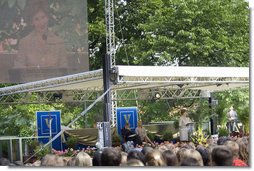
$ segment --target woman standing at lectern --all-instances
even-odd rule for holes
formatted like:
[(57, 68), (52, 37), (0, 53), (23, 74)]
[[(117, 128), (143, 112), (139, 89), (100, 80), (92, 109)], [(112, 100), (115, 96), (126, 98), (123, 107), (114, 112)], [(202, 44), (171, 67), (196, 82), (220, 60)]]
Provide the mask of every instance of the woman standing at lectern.
[(188, 132), (189, 132), (188, 125), (190, 123), (192, 123), (192, 121), (189, 117), (187, 111), (187, 109), (186, 108), (182, 108), (180, 111), (181, 115), (179, 122), (179, 127), (180, 137), (180, 141), (189, 141)]

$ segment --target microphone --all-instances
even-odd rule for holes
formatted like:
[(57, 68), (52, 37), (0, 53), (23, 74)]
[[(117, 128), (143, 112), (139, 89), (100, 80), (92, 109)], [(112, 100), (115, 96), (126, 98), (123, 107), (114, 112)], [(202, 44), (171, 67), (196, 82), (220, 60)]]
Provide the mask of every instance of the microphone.
[(45, 42), (47, 40), (47, 36), (48, 35), (44, 34), (43, 33), (42, 38)]

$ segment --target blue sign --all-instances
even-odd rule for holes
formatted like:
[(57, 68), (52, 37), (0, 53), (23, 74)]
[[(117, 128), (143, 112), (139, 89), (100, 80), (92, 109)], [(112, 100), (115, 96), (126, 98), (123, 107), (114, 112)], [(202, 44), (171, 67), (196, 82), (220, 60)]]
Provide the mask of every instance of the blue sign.
[(121, 130), (125, 125), (128, 122), (130, 125), (131, 130), (134, 131), (137, 126), (138, 116), (138, 111), (137, 107), (123, 107), (121, 108), (117, 108), (116, 113), (117, 111), (117, 130), (119, 135), (121, 134)]
[[(38, 136), (49, 136), (49, 138), (39, 138), (39, 141), (44, 144), (46, 143), (61, 131), (61, 112), (59, 111), (37, 111), (36, 114)], [(56, 150), (62, 150), (61, 136), (60, 136), (52, 142), (52, 148), (54, 148)], [(51, 135), (51, 138), (50, 137)]]

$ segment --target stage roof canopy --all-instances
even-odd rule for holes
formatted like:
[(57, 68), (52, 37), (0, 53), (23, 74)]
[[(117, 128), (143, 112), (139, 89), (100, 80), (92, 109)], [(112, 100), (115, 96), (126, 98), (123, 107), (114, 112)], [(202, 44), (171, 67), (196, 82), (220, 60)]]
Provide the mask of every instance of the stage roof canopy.
[[(200, 67), (178, 66), (123, 66), (119, 65), (112, 68), (111, 80), (113, 81), (112, 90), (142, 89), (156, 88), (171, 89), (195, 89), (208, 91), (212, 92), (245, 87), (249, 86), (249, 67)], [(27, 92), (49, 91), (72, 90), (103, 91), (103, 69), (91, 71), (66, 76), (53, 78), (44, 80), (0, 88), (0, 96), (18, 93)]]

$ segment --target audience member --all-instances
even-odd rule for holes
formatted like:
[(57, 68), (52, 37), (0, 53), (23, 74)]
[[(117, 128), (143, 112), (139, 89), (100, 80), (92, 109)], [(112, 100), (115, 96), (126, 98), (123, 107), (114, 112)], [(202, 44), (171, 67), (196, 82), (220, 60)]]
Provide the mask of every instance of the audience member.
[(141, 161), (137, 159), (130, 159), (130, 161), (129, 159), (125, 165), (126, 166), (144, 166), (144, 163)]
[(217, 145), (222, 145), (227, 141), (232, 139), (230, 137), (222, 136), (223, 137), (219, 137), (217, 141)]
[(92, 166), (92, 160), (91, 158), (86, 152), (82, 151), (78, 153), (77, 156), (74, 157), (74, 161), (70, 164), (75, 164), (71, 166)]
[(154, 150), (148, 152), (145, 156), (145, 165), (148, 166), (166, 166), (166, 163), (163, 157), (161, 152), (158, 150), (154, 149)]
[(237, 142), (239, 146), (239, 159), (243, 160), (248, 166), (249, 164), (249, 143), (246, 137), (242, 137), (244, 138), (240, 138), (236, 140), (236, 144)]
[(215, 166), (232, 166), (233, 164), (233, 157), (232, 153), (230, 149), (224, 145), (219, 145), (213, 149), (212, 153), (211, 157), (212, 155), (212, 165)]
[(101, 158), (102, 150), (98, 150), (94, 153), (92, 161), (93, 166), (101, 166)]
[(108, 147), (108, 148), (103, 149), (103, 151), (101, 155), (101, 165), (104, 166), (119, 166), (121, 164), (121, 160), (122, 154), (121, 156), (121, 151), (118, 150), (112, 147)]
[(178, 166), (178, 161), (176, 155), (173, 151), (169, 150), (167, 150), (162, 153), (162, 154), (167, 166)]
[(198, 160), (192, 157), (189, 157), (185, 156), (184, 158), (183, 156), (182, 162), (181, 160), (180, 166), (200, 166), (198, 161), (196, 161)]
[(131, 160), (132, 159), (137, 159), (144, 163), (145, 165), (145, 157), (143, 153), (139, 151), (133, 150), (132, 150), (128, 153), (127, 157), (127, 161)]
[(121, 152), (121, 158), (122, 156), (121, 160), (121, 164), (119, 165), (123, 166), (127, 163), (127, 159), (128, 153), (124, 152)]
[(201, 154), (202, 157), (204, 166), (210, 166), (211, 161), (210, 163), (209, 151), (203, 146), (199, 146), (195, 149)]
[(148, 152), (153, 150), (153, 148), (149, 146), (144, 146), (142, 150), (141, 151), (145, 156)]
[(52, 154), (48, 154), (44, 156), (41, 161), (41, 166), (65, 166), (65, 163), (62, 157)]
[(231, 151), (233, 156), (233, 166), (247, 166), (247, 165), (243, 160), (239, 159), (239, 146), (236, 142), (232, 141), (226, 141), (224, 145), (228, 147)]

